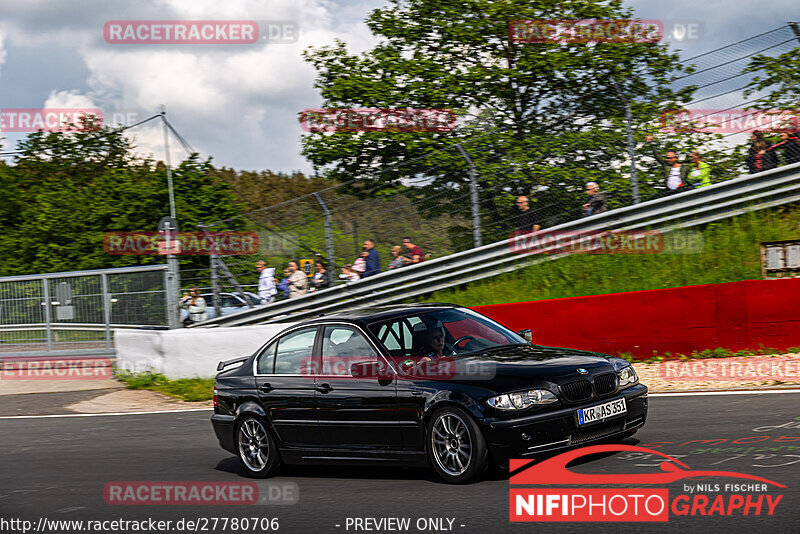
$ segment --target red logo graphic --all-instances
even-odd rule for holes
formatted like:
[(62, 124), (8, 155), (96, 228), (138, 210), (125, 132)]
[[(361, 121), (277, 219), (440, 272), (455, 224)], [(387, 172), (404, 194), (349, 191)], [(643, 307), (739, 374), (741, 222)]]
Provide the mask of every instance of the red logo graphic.
[(540, 253), (555, 254), (654, 254), (661, 253), (665, 247), (664, 235), (659, 231), (624, 231), (620, 230), (612, 231), (593, 230), (581, 231), (557, 231), (543, 230), (536, 232), (525, 232), (515, 231), (510, 234), (509, 245), (511, 252), (518, 254), (536, 254)]
[(800, 124), (800, 110), (755, 110), (733, 109), (697, 109), (667, 110), (660, 114), (661, 131), (681, 133), (690, 132), (719, 133), (735, 133), (750, 132), (755, 130), (766, 131), (779, 131), (785, 129), (796, 130)]
[(509, 37), (513, 43), (596, 43), (600, 42), (611, 43), (656, 43), (664, 38), (664, 26), (660, 20), (612, 20), (584, 19), (582, 20), (514, 20), (509, 25)]
[(107, 254), (116, 255), (163, 255), (167, 254), (186, 255), (247, 255), (257, 253), (259, 248), (259, 239), (257, 234), (253, 232), (216, 232), (212, 233), (194, 232), (179, 232), (167, 243), (164, 233), (156, 231), (145, 231), (141, 232), (108, 232), (104, 237), (104, 249)]
[(259, 37), (259, 29), (256, 21), (246, 20), (202, 20), (186, 21), (164, 20), (119, 20), (106, 22), (103, 29), (104, 40), (110, 44), (249, 44), (257, 42)]
[[(670, 505), (668, 488), (549, 488), (510, 489), (510, 521), (668, 521), (670, 508), (675, 515), (732, 515), (736, 510), (747, 516), (750, 511), (759, 516), (762, 511), (771, 516), (784, 495), (761, 494), (755, 500), (752, 495), (718, 495), (712, 502), (706, 494), (678, 495)], [(591, 446), (566, 452), (540, 462), (516, 459), (510, 460), (510, 485), (565, 485), (668, 484), (679, 480), (703, 477), (723, 477), (752, 480), (780, 488), (787, 486), (765, 478), (738, 472), (696, 470), (664, 453), (643, 447), (616, 444)], [(625, 474), (582, 474), (566, 469), (570, 462), (588, 455), (623, 451), (633, 451), (656, 455), (665, 459), (660, 465), (661, 473)]]
[(107, 358), (82, 358), (68, 359), (48, 357), (44, 358), (28, 357), (15, 357), (11, 359), (3, 359), (0, 363), (0, 380), (95, 380), (110, 379), (112, 375), (112, 368), (113, 362)]
[(5, 108), (0, 111), (0, 132), (35, 132), (39, 131), (54, 132), (75, 132), (98, 131), (102, 125), (102, 112), (96, 108)]
[(454, 129), (456, 125), (456, 117), (453, 110), (445, 109), (416, 109), (408, 108), (388, 109), (364, 108), (342, 109), (330, 108), (332, 109), (307, 109), (300, 113), (300, 122), (303, 130), (314, 133), (353, 132), (448, 132)]

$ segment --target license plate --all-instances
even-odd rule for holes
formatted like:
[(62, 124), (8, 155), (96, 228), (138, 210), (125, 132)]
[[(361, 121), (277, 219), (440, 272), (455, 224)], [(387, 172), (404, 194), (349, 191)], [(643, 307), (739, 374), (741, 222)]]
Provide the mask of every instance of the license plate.
[(627, 409), (624, 397), (610, 402), (599, 405), (577, 410), (578, 423), (581, 425), (590, 423), (626, 413)]

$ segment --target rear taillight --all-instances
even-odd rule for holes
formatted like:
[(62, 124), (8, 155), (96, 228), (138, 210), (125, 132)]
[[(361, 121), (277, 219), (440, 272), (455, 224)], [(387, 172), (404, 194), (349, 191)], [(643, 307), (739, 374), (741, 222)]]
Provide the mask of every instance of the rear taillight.
[(213, 391), (213, 405), (215, 408), (218, 407), (218, 392), (216, 388), (216, 386)]

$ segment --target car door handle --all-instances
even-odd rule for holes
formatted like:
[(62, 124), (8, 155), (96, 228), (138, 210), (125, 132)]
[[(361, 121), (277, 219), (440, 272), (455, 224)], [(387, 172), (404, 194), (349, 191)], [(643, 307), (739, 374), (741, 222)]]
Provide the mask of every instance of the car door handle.
[(264, 383), (260, 388), (261, 391), (265, 392), (269, 392), (273, 390), (274, 389), (271, 385), (270, 383)]
[(424, 391), (416, 389), (412, 389), (411, 391), (412, 395), (417, 396), (422, 395)]
[(314, 389), (319, 392), (324, 394), (328, 393), (334, 389), (329, 385), (330, 384), (324, 383), (314, 387)]

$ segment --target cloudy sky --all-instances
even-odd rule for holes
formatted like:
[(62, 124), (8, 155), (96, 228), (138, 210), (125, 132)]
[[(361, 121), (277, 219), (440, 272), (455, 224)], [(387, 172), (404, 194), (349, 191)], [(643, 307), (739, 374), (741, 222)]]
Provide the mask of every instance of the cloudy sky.
[[(216, 164), (242, 169), (270, 169), (275, 171), (310, 170), (310, 165), (299, 155), (301, 130), (296, 114), (303, 109), (319, 106), (321, 99), (313, 87), (314, 71), (300, 56), (306, 47), (332, 44), (335, 38), (343, 39), (354, 52), (370, 48), (375, 42), (363, 22), (369, 11), (386, 3), (381, 0), (143, 0), (2, 0), (0, 15), (0, 108), (99, 108), (107, 122), (123, 123), (148, 117), (165, 105), (171, 122), (195, 149), (214, 158)], [(685, 27), (694, 33), (673, 43), (690, 57), (800, 19), (798, 0), (769, 0), (757, 5), (747, 0), (675, 0), (669, 4), (654, 0), (627, 0), (640, 18), (664, 20), (678, 38)], [(106, 43), (102, 34), (107, 21), (140, 20), (212, 20), (294, 21), (298, 29), (297, 41), (288, 43), (270, 42), (246, 45), (126, 45)], [(141, 151), (163, 159), (161, 132), (153, 123), (136, 129), (136, 141)], [(4, 133), (4, 149), (11, 149), (23, 134)], [(738, 96), (728, 96), (728, 102), (736, 102)], [(175, 147), (177, 158), (185, 155)]]

